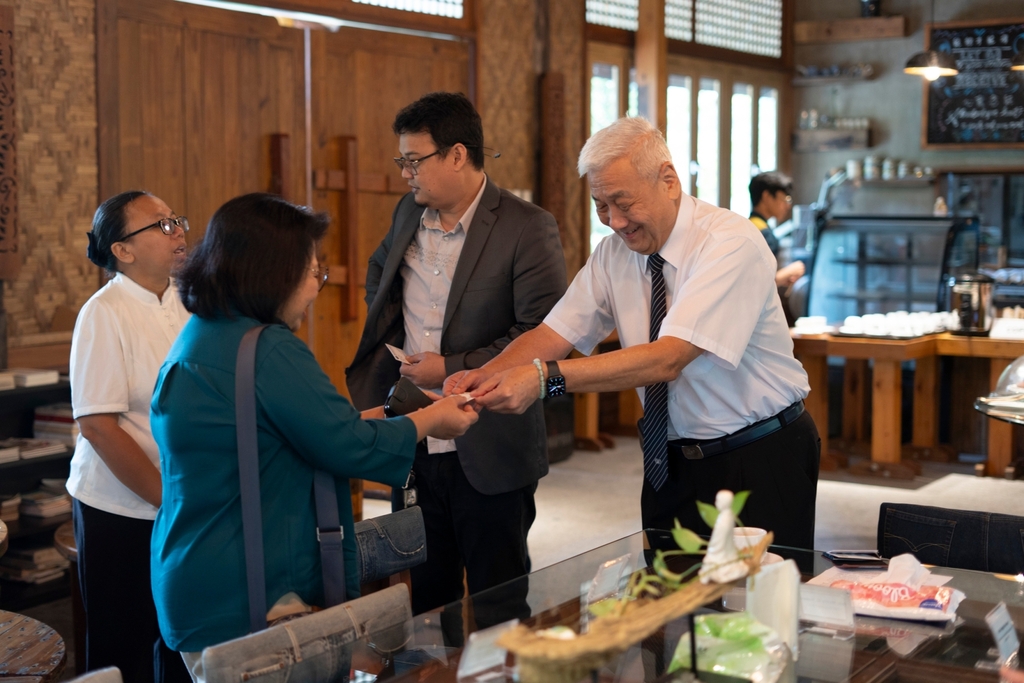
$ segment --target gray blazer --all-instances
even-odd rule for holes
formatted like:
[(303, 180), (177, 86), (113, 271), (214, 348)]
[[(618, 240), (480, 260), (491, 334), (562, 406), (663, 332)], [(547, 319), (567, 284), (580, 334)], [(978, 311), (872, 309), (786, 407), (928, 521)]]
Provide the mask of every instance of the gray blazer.
[[(507, 192), (488, 180), (457, 263), (445, 312), (440, 346), (447, 374), (480, 367), (501, 352), (515, 338), (539, 324), (567, 289), (566, 270), (557, 225), (550, 213)], [(381, 404), (399, 375), (399, 364), (384, 347), (385, 342), (401, 348), (406, 340), (402, 310), (403, 285), (400, 270), (404, 255), (418, 228), (424, 208), (416, 205), (411, 192), (401, 199), (395, 209), (390, 230), (369, 261), (366, 283), (367, 320), (354, 361), (346, 371), (348, 388), (355, 405), (362, 410)], [(536, 402), (522, 415), (500, 415), (483, 410), (477, 423), (455, 442), (460, 461), (469, 482), (480, 492), (491, 496), (531, 485), (548, 472), (545, 424), (542, 403)]]

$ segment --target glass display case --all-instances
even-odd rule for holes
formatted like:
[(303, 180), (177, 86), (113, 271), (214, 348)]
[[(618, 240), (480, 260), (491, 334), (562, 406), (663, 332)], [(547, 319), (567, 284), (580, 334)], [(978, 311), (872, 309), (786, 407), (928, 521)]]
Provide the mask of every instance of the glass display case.
[(873, 215), (835, 216), (826, 221), (816, 243), (809, 294), (809, 315), (826, 317), (829, 322), (840, 322), (848, 316), (897, 311), (927, 311), (946, 310), (948, 276), (977, 268), (978, 220), (972, 216), (949, 217)]

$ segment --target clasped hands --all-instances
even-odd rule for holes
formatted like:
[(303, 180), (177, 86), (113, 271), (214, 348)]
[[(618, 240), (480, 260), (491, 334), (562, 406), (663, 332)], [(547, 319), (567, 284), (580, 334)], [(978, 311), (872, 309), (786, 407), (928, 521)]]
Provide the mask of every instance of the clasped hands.
[(499, 413), (522, 414), (540, 397), (540, 378), (536, 368), (533, 364), (514, 367), (504, 371), (495, 373), (483, 368), (457, 372), (448, 377), (444, 383), (443, 394), (447, 396), (467, 393), (471, 395), (477, 406)]

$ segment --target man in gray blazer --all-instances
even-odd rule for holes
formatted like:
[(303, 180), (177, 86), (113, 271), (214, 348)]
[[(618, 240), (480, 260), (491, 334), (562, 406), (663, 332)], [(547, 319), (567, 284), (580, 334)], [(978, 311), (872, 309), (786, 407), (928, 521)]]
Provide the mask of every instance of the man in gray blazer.
[[(395, 159), (411, 189), (396, 205), (390, 230), (370, 259), (366, 281), (368, 317), (356, 355), (346, 374), (354, 405), (365, 408), (382, 404), (388, 390), (402, 374), (424, 390), (440, 391), (446, 377), (458, 371), (477, 368), (498, 355), (512, 340), (539, 324), (566, 290), (566, 271), (556, 222), (549, 213), (499, 188), (485, 176), (482, 121), (471, 103), (461, 94), (431, 93), (401, 110), (393, 125), (402, 157)], [(482, 412), (478, 423), (462, 437), (446, 442), (430, 439), (418, 445), (413, 471), (414, 483), (426, 526), (428, 560), (412, 570), (412, 604), (416, 614), (463, 598), (463, 567), (471, 595), (529, 572), (526, 537), (535, 517), (534, 495), (538, 479), (548, 473), (544, 411), (539, 402), (520, 416)], [(476, 622), (485, 625), (518, 616), (475, 603)], [(386, 343), (404, 350), (410, 363), (399, 363), (385, 347)]]

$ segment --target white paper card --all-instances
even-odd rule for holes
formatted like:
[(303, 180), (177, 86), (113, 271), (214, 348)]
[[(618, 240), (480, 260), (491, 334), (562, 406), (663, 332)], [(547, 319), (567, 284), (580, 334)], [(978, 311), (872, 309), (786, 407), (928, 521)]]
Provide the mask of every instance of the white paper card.
[(1005, 662), (1017, 653), (1020, 644), (1011, 617), (1004, 602), (1000, 602), (995, 608), (986, 615), (986, 620), (992, 633), (998, 649), (1000, 661)]
[(806, 621), (829, 626), (840, 629), (854, 630), (854, 614), (852, 604), (851, 595), (849, 591), (807, 584), (802, 584), (799, 591), (800, 595), (800, 619)]
[(1008, 318), (995, 318), (989, 334), (990, 338), (998, 339), (1019, 340), (1024, 339), (1024, 319)]
[(798, 660), (798, 630), (800, 573), (794, 561), (787, 561), (761, 566), (759, 573), (747, 578), (747, 594), (746, 611), (761, 623), (774, 629), (791, 650), (794, 661)]
[(508, 651), (497, 646), (496, 642), (502, 634), (518, 625), (519, 619), (514, 619), (480, 631), (470, 634), (460, 659), (457, 672), (457, 681), (500, 667), (504, 667)]
[(399, 348), (389, 344), (385, 344), (386, 347), (395, 359), (405, 364), (412, 364), (408, 359), (407, 354), (403, 350)]

